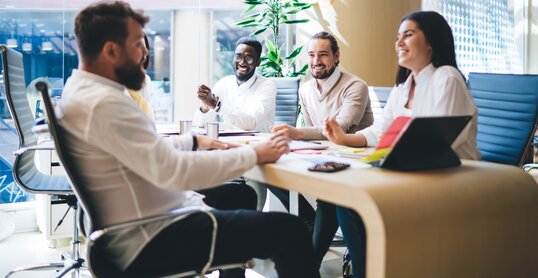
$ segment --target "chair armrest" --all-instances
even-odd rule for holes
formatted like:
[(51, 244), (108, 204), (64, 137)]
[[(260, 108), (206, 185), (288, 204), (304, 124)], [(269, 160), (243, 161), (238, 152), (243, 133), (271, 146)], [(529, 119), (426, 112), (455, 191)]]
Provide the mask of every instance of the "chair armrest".
[(181, 217), (185, 217), (197, 212), (202, 212), (207, 214), (211, 214), (209, 210), (203, 207), (197, 206), (187, 207), (175, 210), (168, 213), (135, 220), (113, 225), (111, 226), (94, 231), (88, 236), (91, 241), (95, 241), (99, 238), (106, 234), (119, 230), (143, 224), (149, 224), (155, 222), (173, 218)]
[(40, 144), (31, 146), (23, 147), (13, 152), (14, 155), (16, 156), (21, 155), (26, 152), (28, 151), (45, 150), (55, 150), (55, 148), (54, 143), (50, 142)]

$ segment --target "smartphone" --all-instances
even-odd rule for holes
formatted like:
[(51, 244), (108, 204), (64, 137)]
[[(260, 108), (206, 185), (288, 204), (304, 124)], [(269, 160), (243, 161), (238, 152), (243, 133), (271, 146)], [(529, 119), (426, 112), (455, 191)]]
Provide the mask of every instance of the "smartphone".
[(320, 163), (308, 168), (309, 171), (322, 172), (334, 172), (342, 170), (347, 168), (351, 165), (347, 163), (333, 162), (323, 162), (325, 163)]

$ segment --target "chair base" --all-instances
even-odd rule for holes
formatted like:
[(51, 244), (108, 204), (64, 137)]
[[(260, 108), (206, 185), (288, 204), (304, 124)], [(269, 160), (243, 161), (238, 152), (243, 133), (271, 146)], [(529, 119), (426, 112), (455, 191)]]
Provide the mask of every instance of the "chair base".
[(58, 273), (54, 276), (57, 278), (63, 277), (66, 274), (72, 271), (76, 271), (75, 272), (73, 277), (79, 277), (80, 268), (83, 268), (84, 259), (80, 258), (76, 260), (67, 259), (62, 262), (56, 263), (45, 263), (41, 264), (29, 265), (18, 267), (10, 271), (4, 278), (7, 278), (14, 274), (19, 272), (41, 270), (51, 270), (56, 269)]

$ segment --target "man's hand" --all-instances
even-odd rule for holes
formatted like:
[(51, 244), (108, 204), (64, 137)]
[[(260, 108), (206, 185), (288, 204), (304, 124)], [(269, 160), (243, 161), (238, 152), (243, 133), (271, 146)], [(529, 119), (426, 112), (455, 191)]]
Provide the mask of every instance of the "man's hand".
[(198, 145), (198, 149), (203, 150), (225, 149), (228, 149), (236, 146), (231, 146), (228, 144), (223, 142), (216, 139), (210, 138), (206, 136), (200, 135), (195, 135), (197, 139)]
[(215, 107), (218, 101), (218, 97), (216, 96), (212, 93), (210, 88), (205, 85), (200, 85), (197, 92), (197, 97), (202, 101), (202, 105), (201, 106), (202, 112), (206, 113), (208, 110)]
[(339, 145), (344, 145), (344, 141), (345, 133), (342, 128), (335, 119), (331, 119), (327, 118), (326, 120), (325, 118), (323, 133), (330, 141)]
[(254, 148), (256, 152), (257, 156), (257, 164), (261, 164), (274, 162), (278, 160), (281, 156), (289, 151), (288, 138), (282, 133), (280, 132), (273, 135), (269, 141), (255, 145)]
[(279, 124), (281, 125), (276, 125), (272, 127), (271, 131), (276, 134), (277, 133), (282, 133), (287, 137), (294, 140), (300, 140), (304, 138), (304, 135), (302, 131), (289, 125), (285, 124)]

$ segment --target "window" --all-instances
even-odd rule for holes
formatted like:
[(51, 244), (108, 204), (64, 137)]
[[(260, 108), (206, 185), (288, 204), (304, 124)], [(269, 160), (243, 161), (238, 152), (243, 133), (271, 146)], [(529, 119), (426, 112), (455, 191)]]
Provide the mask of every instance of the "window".
[(423, 10), (435, 10), (444, 16), (452, 28), (454, 36), (458, 66), (466, 75), (470, 72), (517, 73), (524, 73), (524, 33), (522, 29), (524, 19), (520, 12), (523, 8), (523, 1), (505, 0), (491, 0), (477, 1), (455, 0), (423, 0)]

